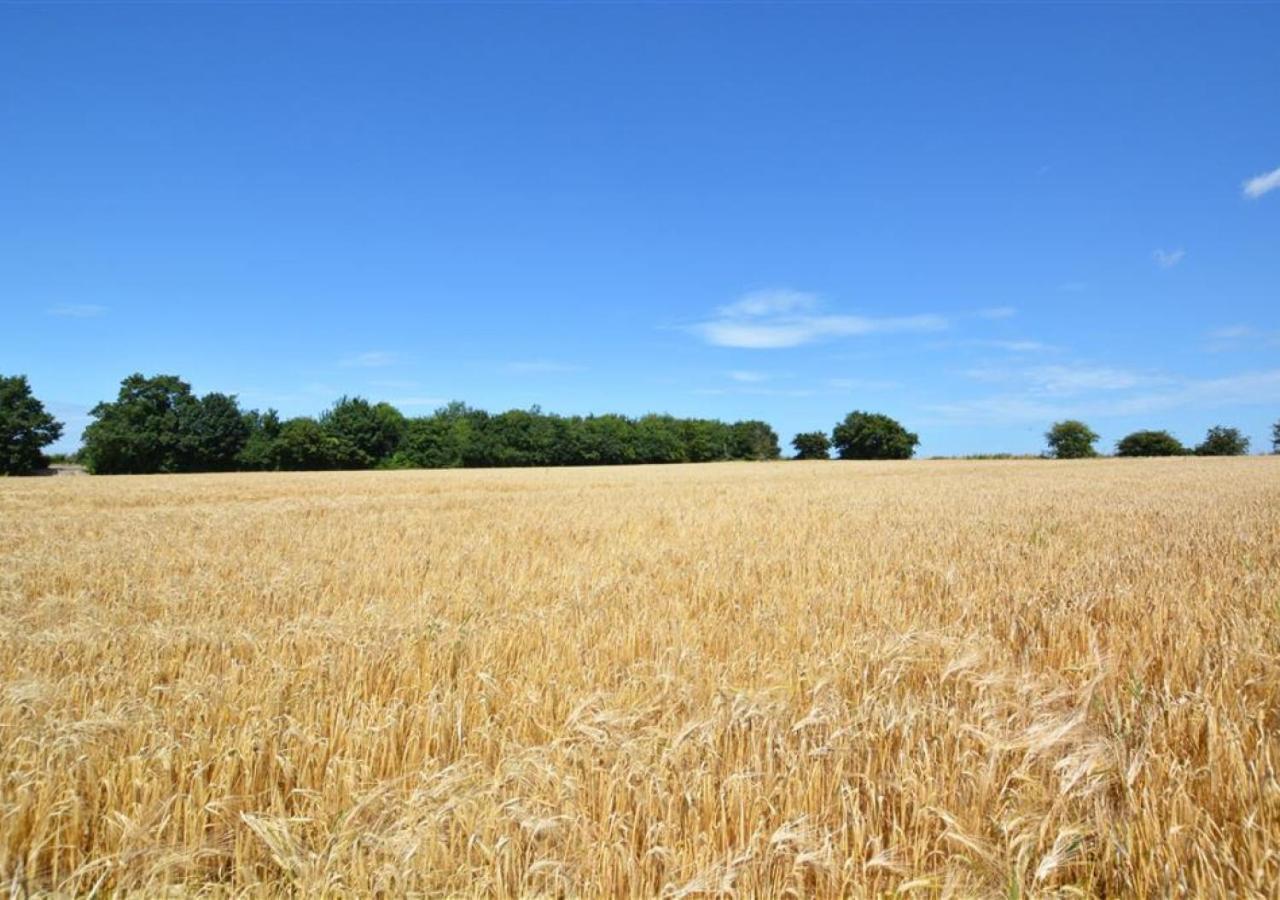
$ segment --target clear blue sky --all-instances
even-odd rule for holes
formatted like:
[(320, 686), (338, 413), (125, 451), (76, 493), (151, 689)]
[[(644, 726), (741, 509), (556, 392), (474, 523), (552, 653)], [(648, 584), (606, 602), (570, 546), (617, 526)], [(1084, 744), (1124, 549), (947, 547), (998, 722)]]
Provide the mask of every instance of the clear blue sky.
[(181, 374), (199, 391), (234, 391), (246, 405), (314, 415), (344, 392), (389, 400), (414, 415), (454, 397), (493, 410), (534, 405), (564, 413), (653, 411), (771, 421), (782, 435), (830, 425), (852, 408), (886, 411), (921, 433), (923, 454), (1040, 450), (1044, 428), (1059, 417), (1083, 416), (1110, 442), (1135, 427), (1165, 427), (1194, 442), (1215, 422), (1241, 426), (1263, 450), (1280, 404), (1280, 7), (1261, 5), (778, 5), (46, 4), (0, 6), (0, 373), (27, 373), (38, 394), (70, 423), (64, 447), (75, 446), (88, 409), (131, 371)]

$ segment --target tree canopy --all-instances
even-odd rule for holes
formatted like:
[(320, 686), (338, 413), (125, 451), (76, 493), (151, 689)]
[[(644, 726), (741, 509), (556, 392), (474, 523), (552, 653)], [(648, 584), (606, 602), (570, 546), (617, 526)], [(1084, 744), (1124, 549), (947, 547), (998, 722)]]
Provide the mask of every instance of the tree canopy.
[(920, 438), (914, 433), (907, 431), (899, 422), (883, 414), (853, 411), (833, 429), (833, 443), (841, 460), (884, 460), (907, 459), (912, 458)]
[(459, 402), (450, 403), (427, 416), (408, 419), (392, 405), (344, 395), (317, 418), (300, 417), (282, 421), (275, 411), (242, 410), (233, 395), (211, 393), (198, 398), (178, 376), (133, 374), (123, 380), (116, 401), (98, 404), (84, 436), (84, 458), (92, 473), (190, 472), (227, 470), (405, 468), (599, 465), (777, 459), (780, 455), (778, 435), (767, 423), (753, 419), (730, 423), (709, 419), (683, 419), (657, 413), (634, 418), (613, 414), (587, 417), (547, 414), (537, 407), (491, 414)]
[(800, 460), (828, 460), (831, 442), (826, 433), (819, 431), (798, 433), (792, 440), (792, 445), (796, 452), (795, 459)]
[(42, 448), (55, 441), (62, 435), (64, 425), (46, 411), (41, 401), (33, 395), (27, 378), (23, 375), (0, 376), (0, 449), (0, 475), (25, 475), (42, 468), (45, 463)]
[(1234, 456), (1247, 454), (1250, 441), (1236, 428), (1218, 425), (1209, 429), (1204, 440), (1195, 449), (1195, 454), (1203, 456)]
[(1045, 435), (1052, 457), (1059, 459), (1072, 459), (1089, 458), (1098, 456), (1093, 444), (1099, 439), (1099, 435), (1083, 422), (1078, 420), (1064, 420), (1054, 424)]
[(1118, 442), (1116, 448), (1116, 456), (1131, 457), (1175, 456), (1186, 454), (1186, 450), (1179, 440), (1168, 432), (1163, 430), (1141, 430), (1128, 434)]

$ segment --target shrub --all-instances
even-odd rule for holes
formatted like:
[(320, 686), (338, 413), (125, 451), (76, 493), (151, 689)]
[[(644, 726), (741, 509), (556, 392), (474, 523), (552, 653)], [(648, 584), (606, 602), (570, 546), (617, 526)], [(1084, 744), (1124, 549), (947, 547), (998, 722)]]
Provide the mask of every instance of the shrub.
[(1127, 435), (1117, 443), (1116, 452), (1118, 456), (1125, 457), (1177, 456), (1185, 454), (1186, 450), (1177, 438), (1164, 430), (1142, 430)]

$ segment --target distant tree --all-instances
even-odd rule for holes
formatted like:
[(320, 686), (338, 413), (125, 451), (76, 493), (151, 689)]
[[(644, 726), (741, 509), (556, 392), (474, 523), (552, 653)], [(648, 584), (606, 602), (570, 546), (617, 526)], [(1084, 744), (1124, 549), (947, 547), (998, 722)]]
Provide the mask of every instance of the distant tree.
[(824, 432), (817, 431), (797, 434), (792, 441), (792, 445), (796, 451), (795, 460), (824, 460), (829, 459), (829, 453), (831, 446), (830, 440)]
[(1093, 445), (1100, 437), (1088, 426), (1079, 420), (1064, 420), (1054, 424), (1045, 435), (1052, 456), (1058, 459), (1075, 459), (1096, 457), (1097, 453)]
[(1278, 421), (1273, 425), (1272, 434), (1272, 449), (1273, 454), (1280, 454), (1280, 421)]
[(250, 437), (250, 430), (235, 396), (219, 393), (209, 393), (197, 400), (186, 401), (178, 407), (181, 448), (180, 466), (182, 471), (227, 471), (237, 468), (238, 458)]
[(27, 378), (21, 375), (7, 377), (0, 376), (0, 449), (0, 475), (27, 475), (44, 466), (45, 460), (41, 449), (62, 436), (63, 425), (45, 410), (43, 405), (32, 393)]
[(309, 417), (298, 417), (286, 421), (281, 425), (279, 434), (275, 442), (275, 457), (281, 470), (321, 470), (334, 468), (339, 465), (340, 449), (338, 439), (316, 420)]
[(242, 417), (247, 433), (247, 438), (237, 457), (236, 463), (238, 468), (248, 470), (272, 470), (279, 467), (276, 443), (281, 432), (282, 424), (278, 414), (275, 409), (268, 409), (265, 413), (252, 410), (244, 413)]
[(833, 429), (833, 443), (837, 450), (840, 459), (880, 460), (895, 459), (908, 459), (912, 457), (919, 442), (918, 435), (908, 431), (894, 419), (882, 414), (854, 411)]
[(185, 451), (181, 425), (185, 407), (195, 401), (188, 384), (176, 376), (159, 375), (148, 378), (138, 372), (123, 379), (116, 402), (101, 402), (89, 412), (94, 421), (85, 429), (83, 453), (88, 470), (98, 474), (135, 474), (182, 471)]
[(1234, 456), (1247, 454), (1250, 442), (1238, 429), (1224, 426), (1214, 426), (1208, 430), (1205, 440), (1195, 448), (1195, 454), (1203, 456)]
[(1186, 450), (1178, 439), (1165, 430), (1142, 430), (1130, 434), (1121, 439), (1116, 446), (1117, 455), (1123, 457), (1177, 456), (1185, 454)]
[(396, 450), (406, 426), (406, 418), (394, 407), (386, 403), (371, 404), (364, 398), (343, 396), (319, 418), (320, 424), (335, 441), (334, 465), (343, 468), (369, 468), (390, 455)]
[(757, 420), (745, 420), (732, 424), (733, 458), (748, 460), (777, 460), (781, 454), (778, 435), (767, 423)]

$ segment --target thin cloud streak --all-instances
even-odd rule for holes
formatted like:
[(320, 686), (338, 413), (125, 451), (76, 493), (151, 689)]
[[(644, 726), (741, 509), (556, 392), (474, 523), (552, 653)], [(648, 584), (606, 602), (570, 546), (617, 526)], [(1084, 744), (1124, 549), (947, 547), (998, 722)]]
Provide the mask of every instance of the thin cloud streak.
[(1245, 181), (1242, 186), (1243, 195), (1250, 199), (1257, 199), (1273, 190), (1280, 188), (1280, 167), (1268, 172), (1254, 177)]
[(51, 316), (66, 318), (95, 318), (105, 315), (108, 311), (107, 307), (95, 304), (60, 304), (46, 310), (47, 314)]
[(376, 368), (392, 366), (400, 363), (400, 355), (393, 352), (383, 351), (371, 351), (348, 356), (339, 361), (339, 366), (347, 368)]

